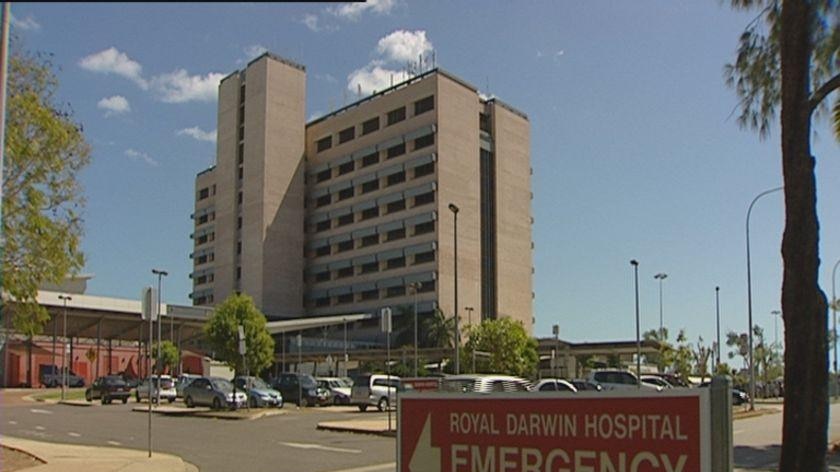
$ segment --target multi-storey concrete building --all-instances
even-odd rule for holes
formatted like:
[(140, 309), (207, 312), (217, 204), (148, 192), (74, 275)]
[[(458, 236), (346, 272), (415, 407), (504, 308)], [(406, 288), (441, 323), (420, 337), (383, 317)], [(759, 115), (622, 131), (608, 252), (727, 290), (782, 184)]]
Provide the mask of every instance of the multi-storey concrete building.
[(436, 68), (306, 124), (305, 120), (305, 67), (267, 53), (221, 81), (219, 88), (217, 165), (198, 174), (196, 181), (193, 290), (192, 299), (195, 305), (213, 305), (237, 290), (251, 295), (264, 313), (272, 319), (376, 311), (385, 306), (414, 305), (415, 295), (421, 315), (437, 308), (452, 317), (455, 301), (455, 233), (457, 224), (457, 291), (461, 323), (504, 316), (522, 321), (529, 332), (532, 328), (532, 266), (529, 122), (526, 115), (496, 99), (483, 99), (472, 85)]

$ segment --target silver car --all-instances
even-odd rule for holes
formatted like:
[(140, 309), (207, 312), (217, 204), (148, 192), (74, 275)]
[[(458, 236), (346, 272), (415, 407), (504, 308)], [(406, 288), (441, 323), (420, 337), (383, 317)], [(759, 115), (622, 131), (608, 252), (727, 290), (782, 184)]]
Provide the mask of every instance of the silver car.
[(232, 408), (236, 408), (244, 406), (247, 400), (247, 395), (241, 391), (236, 391), (235, 396), (233, 385), (229, 380), (217, 377), (201, 377), (192, 381), (184, 390), (184, 400), (187, 407), (191, 408), (198, 405), (209, 406), (215, 409), (220, 409), (224, 407)]
[[(148, 399), (151, 390), (151, 401), (156, 402), (159, 396), (161, 401), (167, 400), (170, 404), (176, 400), (177, 395), (173, 379), (168, 375), (161, 375), (159, 379), (158, 376), (152, 376), (152, 387), (150, 387), (148, 378), (144, 379), (137, 387), (135, 391), (135, 397), (138, 403), (143, 399)], [(158, 396), (158, 389), (160, 394)]]

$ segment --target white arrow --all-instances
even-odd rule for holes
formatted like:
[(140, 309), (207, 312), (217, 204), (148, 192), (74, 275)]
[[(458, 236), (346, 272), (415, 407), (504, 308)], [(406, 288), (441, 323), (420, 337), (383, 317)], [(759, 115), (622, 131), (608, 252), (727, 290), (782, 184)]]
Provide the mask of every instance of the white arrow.
[(423, 428), (411, 458), (409, 465), (410, 472), (441, 472), (440, 452), (440, 448), (432, 447), (431, 440), (431, 414), (428, 414)]

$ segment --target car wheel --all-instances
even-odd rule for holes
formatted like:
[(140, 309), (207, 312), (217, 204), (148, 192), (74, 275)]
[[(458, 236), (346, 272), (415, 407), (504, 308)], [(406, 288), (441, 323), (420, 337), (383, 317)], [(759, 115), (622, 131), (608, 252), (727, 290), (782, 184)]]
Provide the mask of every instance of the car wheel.
[(283, 408), (284, 404), (284, 403), (282, 400), (278, 402), (277, 407), (281, 409)]
[(191, 396), (186, 396), (185, 399), (185, 403), (188, 409), (189, 408), (194, 408), (195, 405)]
[(139, 392), (135, 392), (135, 396), (137, 404), (138, 403), (142, 402), (141, 401), (140, 397)]
[(128, 402), (128, 397), (123, 397), (122, 399), (122, 403), (125, 404)]
[(109, 402), (108, 396), (104, 395), (101, 398), (101, 404), (104, 405), (108, 404)]
[(381, 412), (385, 411), (389, 406), (388, 398), (382, 397), (379, 401), (377, 405), (378, 410)]
[(256, 398), (252, 397), (253, 398), (250, 398), (248, 403), (251, 408), (257, 408), (258, 406)]
[(170, 404), (174, 402), (176, 399), (175, 397), (171, 397), (167, 399)]
[(366, 412), (368, 405), (364, 404), (365, 405), (358, 405), (358, 408), (360, 412)]
[(86, 393), (85, 391), (85, 400), (88, 402), (92, 402), (92, 399), (91, 392), (87, 391)]
[(215, 398), (214, 398), (212, 403), (212, 407), (214, 410), (218, 410), (221, 409), (221, 403), (218, 397), (217, 397)]

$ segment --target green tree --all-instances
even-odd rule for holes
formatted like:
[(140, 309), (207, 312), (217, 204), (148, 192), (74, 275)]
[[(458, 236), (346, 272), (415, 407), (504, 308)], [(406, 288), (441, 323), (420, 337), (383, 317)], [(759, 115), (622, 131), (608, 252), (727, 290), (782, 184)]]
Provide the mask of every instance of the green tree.
[(180, 353), (176, 345), (170, 341), (166, 340), (158, 344), (153, 344), (152, 355), (155, 359), (158, 359), (158, 349), (160, 349), (160, 370), (169, 370), (170, 372), (179, 365), (180, 359)]
[(827, 445), (828, 407), (827, 307), (826, 298), (818, 284), (819, 260), (819, 227), (816, 205), (815, 159), (810, 148), (812, 118), (832, 93), (834, 98), (832, 117), (836, 136), (840, 139), (840, 98), (834, 93), (840, 85), (838, 53), (840, 49), (840, 16), (837, 3), (823, 0), (731, 0), (734, 8), (759, 10), (761, 14), (741, 33), (736, 60), (725, 68), (727, 80), (741, 98), (739, 124), (755, 129), (765, 138), (780, 106), (782, 166), (785, 192), (785, 228), (782, 241), (783, 272), (782, 297), (786, 339), (785, 364), (786, 386), (780, 471), (824, 470)]
[(452, 317), (448, 317), (439, 309), (435, 309), (434, 313), (423, 320), (423, 325), (425, 336), (424, 346), (429, 347), (450, 348), (454, 347), (455, 329), (455, 319)]
[(265, 316), (256, 308), (251, 297), (243, 294), (233, 294), (216, 307), (213, 313), (204, 326), (204, 331), (208, 341), (217, 358), (225, 363), (234, 370), (237, 374), (244, 373), (244, 364), (238, 349), (238, 326), (243, 325), (246, 344), (246, 357), (249, 371), (253, 375), (258, 375), (262, 370), (271, 365), (274, 357), (274, 341), (267, 330)]
[(36, 300), (38, 287), (45, 282), (59, 283), (68, 275), (83, 267), (84, 259), (80, 247), (82, 231), (81, 213), (84, 201), (77, 175), (89, 162), (90, 149), (84, 138), (80, 124), (74, 122), (69, 106), (58, 104), (55, 97), (58, 85), (48, 56), (25, 53), (14, 47), (9, 62), (4, 166), (2, 179), (3, 288), (16, 302), (13, 319), (15, 329), (30, 336), (40, 333), (49, 316)]
[(668, 329), (663, 327), (661, 331), (658, 329), (652, 329), (642, 334), (645, 341), (655, 341), (659, 343), (659, 349), (657, 353), (653, 354), (648, 354), (645, 361), (655, 363), (659, 372), (665, 372), (669, 365), (673, 357), (673, 346), (668, 341)]
[(703, 338), (700, 336), (696, 345), (696, 348), (691, 351), (695, 362), (695, 373), (701, 377), (701, 381), (705, 381), (705, 377), (709, 375), (708, 366), (708, 362), (711, 357), (713, 351), (710, 347), (703, 344)]
[(538, 363), (537, 341), (528, 335), (520, 321), (515, 321), (509, 318), (501, 318), (492, 320), (485, 320), (474, 326), (469, 335), (469, 339), (463, 351), (462, 363), (472, 360), (473, 351), (482, 351), (490, 353), (489, 358), (482, 357), (481, 362), (476, 362), (477, 367), (481, 367), (480, 371), (527, 377), (535, 376)]
[(684, 330), (680, 330), (676, 339), (677, 345), (669, 354), (668, 361), (672, 371), (680, 375), (683, 379), (687, 379), (692, 374), (692, 367), (694, 360), (694, 353), (691, 346), (687, 341), (687, 337)]

